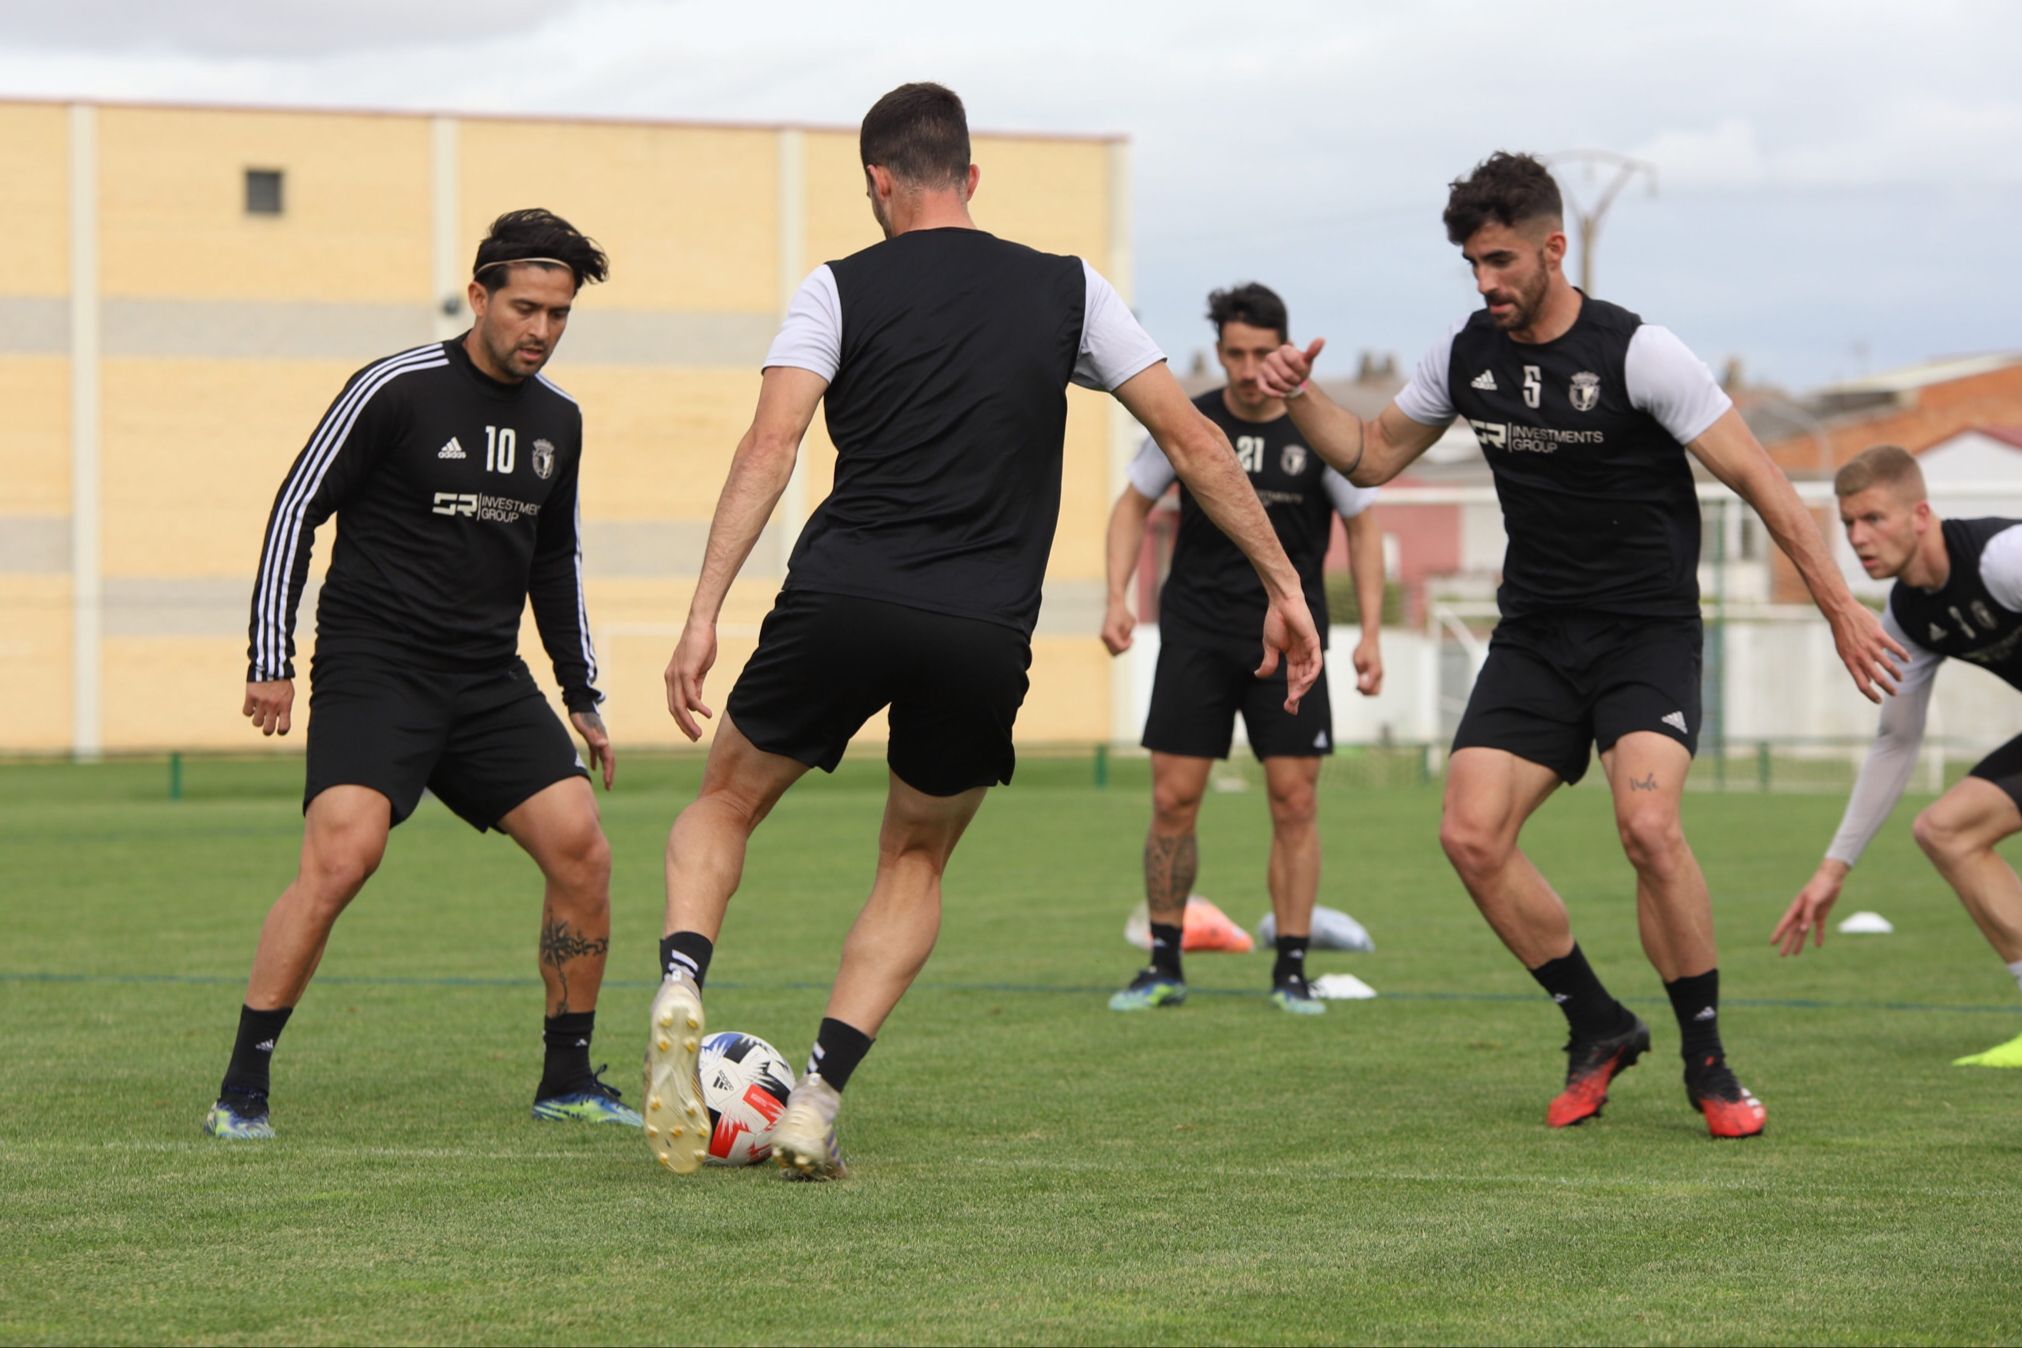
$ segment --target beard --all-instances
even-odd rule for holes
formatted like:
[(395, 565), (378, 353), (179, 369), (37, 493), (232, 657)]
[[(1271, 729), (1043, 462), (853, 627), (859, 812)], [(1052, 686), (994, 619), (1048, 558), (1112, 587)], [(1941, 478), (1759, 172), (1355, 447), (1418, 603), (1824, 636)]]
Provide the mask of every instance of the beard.
[(1491, 311), (1491, 320), (1499, 330), (1508, 331), (1522, 330), (1530, 326), (1544, 298), (1548, 280), (1548, 275), (1541, 255), (1539, 268), (1534, 281), (1524, 289), (1501, 293), (1488, 297), (1490, 301), (1501, 300), (1509, 302), (1512, 306), (1508, 314), (1499, 316)]

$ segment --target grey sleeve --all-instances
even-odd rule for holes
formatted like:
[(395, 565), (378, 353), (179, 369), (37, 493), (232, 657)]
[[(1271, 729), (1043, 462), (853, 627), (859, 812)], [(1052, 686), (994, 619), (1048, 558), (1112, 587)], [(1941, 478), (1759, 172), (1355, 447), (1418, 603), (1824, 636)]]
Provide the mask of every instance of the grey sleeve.
[(1148, 436), (1127, 468), (1127, 476), (1130, 486), (1148, 500), (1157, 501), (1177, 479), (1177, 474), (1155, 440)]
[(1163, 353), (1110, 284), (1083, 259), (1085, 290), (1082, 338), (1071, 382), (1084, 387), (1111, 392), (1145, 369), (1166, 359)]
[(1644, 324), (1632, 335), (1625, 354), (1625, 376), (1630, 404), (1654, 417), (1681, 446), (1699, 437), (1733, 405), (1708, 368), (1677, 336), (1661, 326)]
[(1322, 485), (1337, 513), (1345, 520), (1357, 516), (1374, 503), (1379, 494), (1379, 487), (1362, 488), (1354, 485), (1332, 468), (1325, 468), (1322, 477)]
[(2002, 531), (1989, 540), (1982, 552), (1980, 568), (1981, 579), (1998, 604), (2011, 611), (2022, 612), (2022, 525), (2016, 525)]
[(1413, 421), (1423, 425), (1445, 425), (1457, 415), (1448, 391), (1448, 379), (1453, 338), (1466, 323), (1464, 318), (1454, 324), (1446, 336), (1429, 348), (1416, 367), (1410, 379), (1394, 400), (1400, 411)]
[(825, 264), (813, 270), (793, 297), (781, 327), (765, 356), (764, 367), (785, 366), (806, 369), (832, 382), (839, 365), (842, 330), (839, 295), (832, 271)]
[(1936, 670), (1943, 658), (1907, 638), (1889, 612), (1883, 615), (1883, 629), (1911, 655), (1896, 693), (1886, 698), (1881, 711), (1876, 738), (1860, 770), (1839, 827), (1825, 855), (1852, 868), (1891, 813), (1912, 775), (1922, 742)]

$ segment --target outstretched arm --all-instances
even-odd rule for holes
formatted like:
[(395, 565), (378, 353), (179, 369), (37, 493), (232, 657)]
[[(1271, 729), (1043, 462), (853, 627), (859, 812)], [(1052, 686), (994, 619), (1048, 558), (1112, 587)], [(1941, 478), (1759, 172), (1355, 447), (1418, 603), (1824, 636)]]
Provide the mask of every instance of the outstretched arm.
[(1381, 632), (1385, 582), (1382, 536), (1368, 509), (1344, 518), (1349, 560), (1359, 609), (1361, 636), (1352, 658), (1357, 675), (1357, 689), (1363, 695), (1373, 697), (1380, 694), (1384, 673), (1381, 651)]
[(1790, 558), (1832, 630), (1837, 651), (1861, 693), (1876, 703), (1895, 690), (1902, 675), (1896, 661), (1908, 658), (1902, 646), (1884, 632), (1876, 615), (1855, 599), (1832, 559), (1818, 528), (1787, 479), (1758, 442), (1737, 411), (1731, 407), (1686, 446), (1710, 472), (1750, 505), (1763, 521), (1780, 549)]
[(1129, 603), (1129, 589), (1141, 553), (1149, 514), (1156, 502), (1133, 486), (1126, 486), (1115, 502), (1109, 521), (1106, 540), (1107, 599), (1105, 616), (1100, 635), (1105, 646), (1112, 655), (1118, 655), (1131, 648), (1136, 618)]
[(1294, 423), (1321, 459), (1357, 486), (1374, 486), (1393, 479), (1438, 440), (1451, 420), (1451, 413), (1429, 425), (1411, 418), (1392, 401), (1373, 422), (1339, 406), (1310, 381), (1313, 365), (1326, 342), (1318, 338), (1305, 351), (1287, 342), (1265, 360), (1260, 377), (1265, 392), (1285, 400)]
[(1827, 914), (1840, 895), (1845, 879), (1897, 803), (1912, 774), (1924, 734), (1928, 707), (1940, 656), (1915, 647), (1898, 692), (1884, 703), (1875, 740), (1853, 787), (1840, 825), (1820, 864), (1771, 933), (1771, 941), (1785, 956), (1801, 954), (1808, 935), (1821, 947), (1825, 939)]
[(772, 366), (765, 370), (754, 420), (738, 445), (711, 523), (705, 555), (684, 630), (665, 674), (669, 710), (688, 739), (699, 740), (702, 729), (693, 716), (711, 717), (714, 712), (702, 701), (703, 682), (716, 657), (716, 626), (723, 602), (791, 476), (801, 441), (829, 382), (823, 376), (796, 366)]
[(1287, 658), (1287, 710), (1296, 712), (1299, 701), (1321, 671), (1321, 648), (1296, 571), (1288, 559), (1247, 475), (1241, 470), (1226, 435), (1195, 408), (1163, 362), (1139, 371), (1115, 390), (1115, 394), (1152, 435), (1177, 474), (1213, 522), (1245, 554), (1262, 580), (1269, 602), (1263, 636), (1265, 654), (1256, 674), (1263, 678), (1276, 670), (1281, 652)]

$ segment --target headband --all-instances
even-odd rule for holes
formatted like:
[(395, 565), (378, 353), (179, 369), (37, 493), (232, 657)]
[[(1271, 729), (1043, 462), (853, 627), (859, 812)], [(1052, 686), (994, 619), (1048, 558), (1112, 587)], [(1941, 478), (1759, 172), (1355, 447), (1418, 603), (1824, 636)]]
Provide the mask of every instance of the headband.
[(473, 274), (473, 279), (494, 267), (515, 265), (524, 263), (533, 264), (546, 264), (569, 270), (573, 276), (576, 268), (566, 261), (549, 257), (527, 257), (519, 258), (500, 259), (475, 267)]

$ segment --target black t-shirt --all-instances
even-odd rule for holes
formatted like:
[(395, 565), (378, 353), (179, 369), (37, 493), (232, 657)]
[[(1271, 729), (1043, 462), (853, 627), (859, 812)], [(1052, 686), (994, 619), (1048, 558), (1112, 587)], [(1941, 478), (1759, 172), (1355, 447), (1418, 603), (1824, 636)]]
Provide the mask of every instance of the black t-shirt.
[(1508, 539), (1499, 599), (1505, 617), (1566, 610), (1645, 617), (1698, 617), (1699, 508), (1683, 444), (1699, 435), (1731, 405), (1705, 368), (1674, 336), (1618, 306), (1584, 296), (1574, 326), (1552, 343), (1520, 343), (1495, 327), (1485, 310), (1476, 312), (1427, 358), (1397, 404), (1408, 417), (1430, 424), (1457, 414), (1467, 418), (1492, 470)]
[[(1195, 406), (1225, 432), (1302, 584), (1308, 607), (1324, 641), (1329, 626), (1323, 572), (1335, 512), (1350, 516), (1365, 508), (1375, 491), (1356, 488), (1331, 470), (1308, 448), (1288, 414), (1266, 422), (1245, 421), (1230, 411), (1220, 388), (1194, 398)], [(1266, 592), (1251, 563), (1181, 484), (1179, 520), (1169, 574), (1159, 595), (1159, 621), (1163, 640), (1255, 644), (1268, 607)], [(1129, 470), (1132, 484), (1142, 494), (1156, 500), (1174, 480), (1174, 472), (1155, 442), (1148, 440)]]
[(1901, 632), (1917, 645), (1937, 655), (1961, 659), (1978, 665), (2017, 688), (2022, 688), (2022, 613), (2006, 607), (1988, 587), (1983, 573), (1982, 556), (1993, 537), (2022, 524), (2019, 520), (1995, 517), (1942, 520), (1941, 529), (1951, 565), (1945, 586), (1933, 591), (1920, 590), (1899, 581), (1891, 588), (1887, 608)]
[(577, 403), (544, 376), (505, 385), (476, 370), (459, 338), (392, 356), (354, 373), (293, 465), (271, 509), (252, 607), (248, 681), (294, 678), (294, 625), (317, 527), (335, 513), (336, 536), (316, 615), (320, 646), (372, 649), (424, 669), (485, 670), (515, 659), (521, 618), (529, 600), (569, 708), (594, 708), (600, 699), (584, 604), (577, 510), (582, 421)]
[(834, 489), (809, 518), (791, 556), (786, 588), (853, 595), (999, 623), (1030, 635), (1038, 614), (1041, 583), (1058, 517), (1069, 381), (1109, 390), (1162, 357), (1111, 287), (1077, 258), (1046, 254), (970, 228), (913, 230), (815, 270), (796, 297), (765, 364), (804, 367), (826, 377), (825, 418), (837, 455)]

